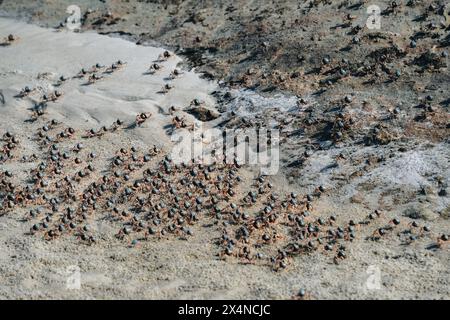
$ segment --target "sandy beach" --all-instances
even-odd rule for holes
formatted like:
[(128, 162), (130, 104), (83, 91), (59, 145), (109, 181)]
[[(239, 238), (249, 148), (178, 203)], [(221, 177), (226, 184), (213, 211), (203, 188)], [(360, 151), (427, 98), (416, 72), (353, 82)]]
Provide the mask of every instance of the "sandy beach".
[[(447, 65), (435, 68), (429, 81), (436, 91), (421, 90), (414, 95), (405, 90), (419, 84), (389, 82), (364, 88), (355, 74), (319, 95), (308, 72), (302, 69), (303, 87), (275, 81), (276, 67), (269, 68), (267, 77), (233, 61), (225, 68), (221, 56), (207, 57), (208, 63), (197, 61), (186, 43), (173, 44), (177, 28), (152, 36), (140, 34), (138, 18), (132, 14), (113, 24), (91, 24), (102, 9), (94, 9), (78, 33), (57, 25), (57, 15), (38, 18), (30, 7), (20, 16), (11, 1), (0, 4), (0, 40), (6, 38), (0, 49), (0, 126), (1, 148), (0, 177), (0, 299), (450, 299), (449, 207), (450, 162)], [(271, 141), (279, 152), (279, 166), (273, 174), (260, 175), (260, 165), (226, 163), (185, 165), (176, 162), (174, 151), (178, 135), (215, 129), (230, 135), (243, 129), (251, 131), (255, 128), (276, 130), (280, 137)], [(328, 77), (338, 65), (321, 67), (320, 76)], [(120, 16), (125, 9), (110, 3), (113, 16)], [(433, 50), (448, 64), (444, 46)], [(208, 138), (201, 136), (204, 145), (221, 152)], [(208, 17), (201, 27), (194, 23), (194, 28), (208, 28)], [(111, 29), (120, 25), (126, 35)], [(412, 68), (402, 72), (413, 79)], [(235, 80), (247, 73), (248, 79)], [(307, 294), (298, 296), (302, 288)]]

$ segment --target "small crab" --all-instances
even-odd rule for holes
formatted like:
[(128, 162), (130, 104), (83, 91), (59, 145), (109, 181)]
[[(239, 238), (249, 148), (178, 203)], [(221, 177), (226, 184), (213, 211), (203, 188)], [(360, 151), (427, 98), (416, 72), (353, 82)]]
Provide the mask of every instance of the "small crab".
[(61, 234), (54, 230), (50, 230), (44, 234), (44, 238), (45, 240), (50, 241), (55, 239), (59, 237), (60, 235)]
[(190, 106), (200, 106), (205, 104), (206, 103), (202, 100), (196, 98), (194, 99), (190, 102)]
[(9, 34), (8, 36), (4, 38), (2, 43), (0, 43), (0, 45), (7, 46), (8, 46), (15, 42), (19, 39), (18, 37), (13, 35), (14, 34)]
[(169, 112), (172, 116), (177, 110), (177, 108), (176, 107), (172, 105), (172, 106), (169, 107)]
[(83, 68), (82, 68), (79, 73), (75, 76), (73, 77), (76, 78), (83, 78), (90, 73), (90, 72)]
[(149, 118), (150, 118), (152, 114), (148, 112), (149, 113), (141, 113), (136, 116), (136, 118), (135, 122), (137, 126), (139, 126), (143, 123)]
[(291, 298), (294, 300), (312, 300), (312, 296), (311, 294), (306, 292), (306, 290), (302, 288), (302, 289), (298, 290), (300, 291), (296, 295)]
[(122, 120), (118, 119), (109, 127), (111, 128), (107, 129), (112, 132), (116, 131), (121, 128), (122, 125), (124, 124)]
[(95, 73), (90, 76), (89, 76), (87, 84), (92, 84), (104, 78), (101, 76), (96, 75), (98, 74), (95, 74)]
[(27, 96), (36, 91), (36, 89), (35, 88), (31, 89), (27, 86), (26, 87), (22, 89), (19, 93), (19, 94), (16, 95), (17, 98), (22, 98)]
[(183, 128), (187, 127), (187, 125), (184, 118), (183, 117), (175, 116), (172, 120), (172, 124), (173, 124), (175, 128), (180, 129), (178, 128)]
[(97, 63), (93, 66), (92, 66), (91, 70), (93, 71), (91, 72), (96, 72), (100, 71), (105, 68), (105, 66), (100, 64), (101, 63)]
[(439, 248), (442, 248), (443, 246), (448, 244), (450, 240), (449, 241), (449, 236), (445, 234), (442, 234), (441, 236), (437, 238), (436, 246)]
[(61, 75), (55, 85), (56, 86), (60, 86), (65, 82), (68, 80), (64, 75)]
[(163, 68), (164, 67), (156, 63), (153, 63), (148, 69), (146, 73), (147, 74), (155, 74), (155, 73)]
[(162, 54), (159, 55), (157, 60), (160, 61), (165, 61), (169, 59), (172, 55), (169, 51), (165, 50)]
[(180, 69), (176, 68), (170, 73), (170, 74), (169, 78), (173, 80), (174, 79), (183, 74), (183, 73)]

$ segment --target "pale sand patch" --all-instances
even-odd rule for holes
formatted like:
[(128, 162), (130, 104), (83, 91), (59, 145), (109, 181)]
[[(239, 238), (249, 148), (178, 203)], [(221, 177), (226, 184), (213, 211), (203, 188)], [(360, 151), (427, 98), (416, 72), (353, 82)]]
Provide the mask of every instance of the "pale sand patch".
[[(64, 121), (68, 125), (81, 128), (98, 128), (103, 125), (109, 125), (119, 117), (127, 122), (133, 121), (138, 112), (152, 112), (153, 118), (143, 126), (146, 130), (136, 130), (136, 136), (151, 144), (157, 142), (169, 142), (164, 127), (171, 122), (171, 117), (166, 116), (169, 107), (174, 106), (180, 109), (186, 108), (194, 98), (202, 100), (210, 107), (214, 107), (214, 99), (208, 94), (215, 89), (215, 83), (201, 79), (195, 72), (187, 71), (171, 82), (167, 79), (181, 59), (173, 54), (167, 61), (159, 63), (164, 67), (154, 75), (144, 74), (150, 66), (165, 49), (140, 46), (122, 39), (103, 36), (92, 32), (75, 33), (68, 30), (58, 31), (43, 28), (7, 19), (0, 18), (1, 35), (15, 34), (20, 39), (12, 45), (0, 48), (0, 86), (7, 102), (1, 108), (0, 125), (2, 129), (15, 129), (31, 116), (29, 108), (41, 99), (42, 95), (58, 90), (64, 94), (60, 100), (48, 103), (48, 117)], [(123, 69), (110, 74), (105, 74), (103, 79), (91, 85), (85, 85), (87, 78), (83, 79), (72, 78), (83, 68), (87, 70), (97, 63), (108, 66), (120, 59), (128, 64)], [(39, 90), (25, 99), (13, 98), (26, 86)], [(158, 93), (165, 84), (169, 82), (175, 87), (166, 94)], [(61, 75), (70, 78), (59, 87), (54, 87)]]

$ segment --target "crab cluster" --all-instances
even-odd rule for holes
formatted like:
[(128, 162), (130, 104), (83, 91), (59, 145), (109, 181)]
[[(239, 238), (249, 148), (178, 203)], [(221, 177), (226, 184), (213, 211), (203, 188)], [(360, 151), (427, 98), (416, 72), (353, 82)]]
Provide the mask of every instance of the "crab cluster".
[[(286, 269), (294, 257), (319, 253), (327, 255), (337, 264), (348, 257), (350, 243), (371, 226), (376, 225), (375, 231), (365, 239), (377, 242), (395, 233), (405, 245), (420, 238), (433, 237), (438, 240), (434, 245), (439, 249), (448, 242), (448, 235), (435, 236), (427, 226), (420, 227), (414, 222), (401, 232), (400, 227), (406, 222), (394, 218), (383, 224), (383, 214), (377, 210), (361, 221), (341, 221), (335, 214), (326, 216), (316, 211), (315, 204), (328, 190), (319, 185), (312, 193), (301, 196), (294, 193), (279, 195), (265, 176), (258, 176), (250, 186), (245, 186), (240, 175), (241, 167), (237, 161), (231, 163), (218, 161), (209, 165), (194, 163), (177, 163), (156, 146), (143, 151), (132, 145), (102, 157), (108, 161), (98, 161), (98, 155), (82, 143), (93, 138), (102, 139), (108, 134), (116, 134), (126, 125), (119, 119), (109, 126), (81, 131), (54, 120), (46, 121), (44, 116), (47, 103), (58, 101), (62, 95), (61, 91), (55, 90), (43, 95), (35, 106), (32, 119), (40, 124), (32, 138), (41, 150), (40, 155), (22, 156), (22, 161), (37, 163), (29, 172), (24, 184), (20, 185), (10, 171), (0, 172), (0, 214), (26, 211), (26, 220), (31, 222), (30, 234), (39, 235), (48, 240), (71, 235), (90, 245), (97, 243), (99, 234), (93, 225), (105, 220), (116, 228), (115, 237), (132, 245), (142, 241), (161, 240), (171, 237), (186, 239), (194, 235), (194, 225), (205, 222), (217, 227), (221, 235), (216, 241), (219, 258), (247, 264), (267, 265), (277, 272)], [(342, 111), (325, 123), (331, 139), (335, 142), (350, 134), (356, 120), (348, 113)], [(97, 64), (88, 69), (82, 69), (73, 79), (87, 79), (87, 84), (91, 84), (124, 67), (126, 63), (120, 60), (108, 67)], [(2, 138), (4, 144), (0, 152), (0, 162), (14, 159), (19, 139), (8, 131)], [(347, 60), (331, 71), (330, 58), (324, 58), (322, 69), (331, 74), (340, 73), (340, 79), (346, 77)], [(148, 73), (155, 74), (172, 55), (165, 50), (149, 68)], [(172, 82), (183, 73), (176, 68), (170, 74), (160, 92), (166, 93), (173, 88)], [(152, 113), (139, 113), (127, 129), (139, 127), (151, 117)], [(191, 128), (183, 116), (175, 115), (172, 120), (173, 129)], [(15, 97), (24, 98), (36, 94), (39, 89), (26, 87)], [(352, 96), (348, 95), (337, 101), (341, 110), (352, 103)], [(265, 124), (240, 118), (242, 126), (259, 126)], [(433, 113), (430, 102), (433, 98), (427, 97), (424, 103), (424, 112)], [(380, 139), (381, 128), (375, 127), (370, 140)], [(195, 98), (189, 105), (197, 109), (205, 103)], [(61, 75), (55, 86), (61, 86), (69, 79)], [(309, 116), (303, 121), (306, 126), (312, 125), (316, 120)], [(170, 107), (170, 115), (175, 113), (176, 107)], [(306, 298), (307, 294), (300, 292), (299, 297)], [(307, 149), (303, 157), (310, 156)], [(300, 104), (307, 103), (302, 98)]]
[[(294, 257), (319, 252), (328, 256), (337, 264), (348, 257), (347, 246), (365, 229), (376, 223), (376, 229), (366, 240), (378, 241), (396, 232), (401, 241), (409, 243), (423, 237), (434, 237), (428, 227), (420, 227), (414, 222), (404, 231), (399, 229), (404, 222), (394, 218), (384, 225), (381, 220), (383, 215), (378, 210), (370, 214), (362, 221), (340, 221), (336, 215), (324, 216), (315, 211), (315, 202), (329, 191), (320, 185), (310, 194), (302, 196), (292, 193), (282, 196), (277, 193), (272, 184), (265, 176), (258, 176), (249, 187), (244, 184), (240, 174), (241, 167), (238, 162), (230, 163), (218, 161), (207, 166), (193, 162), (177, 163), (155, 145), (147, 150), (140, 150), (135, 146), (119, 149), (103, 162), (98, 160), (98, 155), (84, 145), (82, 141), (95, 137), (102, 140), (106, 133), (114, 134), (125, 125), (120, 118), (109, 127), (82, 132), (55, 120), (41, 122), (33, 137), (41, 151), (38, 155), (22, 156), (21, 161), (37, 163), (28, 173), (25, 184), (20, 185), (10, 171), (0, 172), (0, 213), (26, 212), (26, 219), (32, 223), (30, 234), (39, 235), (48, 240), (68, 235), (76, 236), (85, 244), (95, 244), (99, 235), (94, 225), (99, 221), (107, 221), (115, 226), (117, 238), (134, 245), (142, 241), (172, 237), (187, 239), (194, 234), (193, 227), (200, 222), (216, 226), (222, 236), (216, 240), (220, 259), (270, 266), (275, 271), (286, 269)], [(3, 135), (2, 160), (13, 159), (13, 150), (20, 140), (14, 135), (8, 132)], [(136, 121), (128, 127), (134, 127), (149, 118), (151, 114), (137, 114)], [(440, 235), (435, 245), (439, 249), (448, 242), (448, 235)]]
[(0, 163), (1, 163), (14, 158), (14, 154), (20, 142), (18, 138), (10, 132), (6, 132), (1, 139), (3, 144), (0, 148)]
[[(52, 120), (38, 129), (35, 139), (42, 150), (41, 162), (29, 172), (29, 184), (25, 187), (14, 186), (7, 178), (12, 178), (12, 173), (8, 172), (2, 173), (1, 201), (7, 205), (2, 207), (3, 214), (17, 210), (30, 208), (26, 218), (34, 222), (30, 230), (31, 234), (42, 234), (44, 238), (49, 240), (67, 234), (72, 234), (89, 243), (95, 242), (95, 237), (91, 232), (87, 222), (107, 217), (110, 221), (120, 224), (117, 234), (117, 238), (126, 238), (133, 242), (153, 235), (161, 237), (171, 234), (188, 236), (192, 234), (189, 225), (193, 224), (215, 204), (236, 193), (234, 189), (239, 179), (236, 169), (233, 165), (217, 164), (209, 166), (182, 164), (174, 164), (167, 155), (162, 159), (156, 160), (161, 152), (157, 147), (141, 153), (134, 147), (117, 151), (100, 175), (94, 165), (97, 155), (86, 150), (83, 143), (74, 141), (78, 136), (78, 131), (70, 127), (66, 128), (58, 121)], [(123, 125), (122, 121), (118, 120), (112, 125)], [(68, 151), (66, 145), (72, 145)]]
[[(41, 95), (42, 88), (30, 88), (29, 86), (25, 86), (15, 97), (21, 99), (28, 97), (34, 102), (34, 106), (32, 108), (32, 114), (29, 121), (32, 122), (36, 121), (46, 113), (47, 105), (50, 102), (56, 102), (63, 96), (63, 92), (57, 89), (46, 92)], [(72, 77), (72, 79), (87, 79), (86, 85), (92, 84), (99, 80), (103, 79), (104, 77), (124, 68), (127, 63), (119, 60), (108, 67), (98, 63), (88, 69), (82, 69), (79, 73)], [(69, 80), (62, 74), (53, 85), (53, 87), (60, 87)]]
[[(231, 256), (238, 258), (244, 263), (253, 263), (270, 264), (274, 270), (286, 269), (293, 256), (310, 253), (319, 250), (328, 254), (334, 254), (334, 262), (346, 258), (344, 242), (355, 239), (356, 227), (353, 221), (342, 227), (337, 226), (336, 216), (332, 215), (325, 219), (312, 214), (314, 199), (319, 197), (325, 191), (323, 187), (319, 187), (314, 194), (300, 197), (295, 193), (282, 197), (273, 191), (271, 183), (265, 183), (264, 177), (259, 177), (254, 186), (256, 191), (251, 191), (241, 200), (239, 205), (233, 203), (224, 212), (229, 218), (223, 229), (222, 238), (218, 241), (222, 249), (220, 256), (225, 258)], [(249, 214), (255, 206), (257, 209), (256, 214)]]
[[(162, 63), (170, 59), (173, 55), (169, 51), (165, 50), (164, 52), (160, 54), (156, 60), (152, 62), (150, 66), (144, 74), (149, 75), (155, 75), (160, 71), (164, 69), (164, 65)], [(164, 95), (174, 88), (172, 81), (181, 76), (184, 73), (180, 69), (176, 68), (170, 72), (169, 76), (165, 78), (166, 84), (165, 82), (164, 86), (157, 92)]]
[(106, 66), (99, 63), (95, 64), (95, 65), (88, 69), (82, 68), (78, 74), (73, 77), (79, 79), (87, 79), (86, 85), (93, 84), (98, 81), (104, 79), (105, 75), (109, 75), (124, 68), (127, 63), (120, 60), (117, 61), (110, 66)]

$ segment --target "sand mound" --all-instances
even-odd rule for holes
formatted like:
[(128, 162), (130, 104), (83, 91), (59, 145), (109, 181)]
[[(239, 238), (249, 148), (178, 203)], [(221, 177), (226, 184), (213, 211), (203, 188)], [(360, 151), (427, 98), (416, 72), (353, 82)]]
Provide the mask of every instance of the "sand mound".
[[(171, 73), (182, 59), (172, 54), (166, 61), (156, 62), (165, 50), (161, 48), (139, 46), (125, 40), (103, 36), (89, 32), (78, 34), (68, 30), (56, 31), (1, 18), (0, 25), (3, 34), (13, 34), (19, 38), (13, 44), (1, 49), (0, 83), (6, 103), (1, 106), (2, 116), (0, 120), (1, 127), (7, 130), (14, 130), (30, 117), (30, 109), (42, 100), (43, 95), (48, 95), (57, 90), (64, 95), (55, 102), (48, 102), (46, 110), (49, 118), (64, 120), (65, 124), (88, 129), (110, 124), (118, 118), (131, 122), (139, 112), (151, 112), (154, 116), (151, 122), (144, 125), (142, 130), (137, 131), (138, 136), (150, 143), (168, 141), (167, 134), (163, 129), (172, 119), (167, 116), (169, 107), (174, 106), (181, 110), (187, 107), (194, 98), (201, 100), (211, 107), (215, 103), (208, 93), (214, 89), (215, 84), (202, 79), (193, 72), (186, 71), (174, 79), (170, 78)], [(91, 70), (97, 63), (105, 67), (95, 72), (97, 76), (104, 77), (93, 84), (88, 84), (89, 74), (81, 78), (74, 78), (83, 68), (87, 71)], [(126, 62), (125, 66), (109, 75), (105, 70), (119, 60)], [(13, 98), (26, 86), (35, 90), (24, 99)], [(153, 63), (158, 63), (162, 68), (153, 74), (146, 72)], [(164, 86), (169, 83), (174, 87), (166, 93), (161, 92)], [(60, 84), (61, 75), (68, 79)]]

